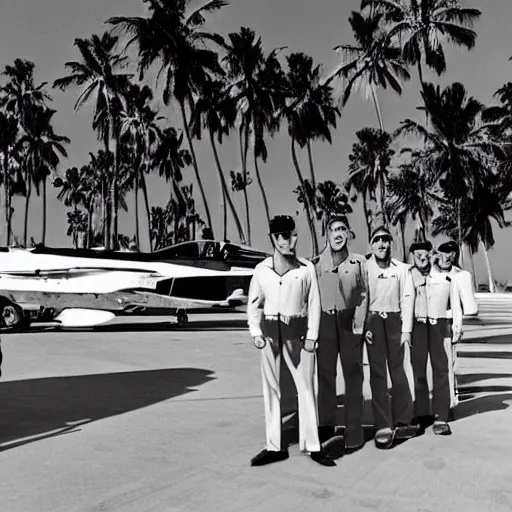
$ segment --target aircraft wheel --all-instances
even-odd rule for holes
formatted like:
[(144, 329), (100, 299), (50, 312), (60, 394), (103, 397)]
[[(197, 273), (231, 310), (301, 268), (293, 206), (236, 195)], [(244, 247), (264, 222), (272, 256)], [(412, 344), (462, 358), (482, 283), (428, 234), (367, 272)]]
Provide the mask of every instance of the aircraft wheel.
[(2, 309), (1, 314), (3, 318), (3, 322), (5, 326), (9, 328), (14, 329), (22, 330), (28, 328), (31, 322), (29, 316), (24, 314), (23, 310), (17, 306), (13, 304), (6, 304)]
[(188, 323), (188, 316), (185, 310), (180, 309), (180, 310), (177, 311), (177, 319), (178, 325), (184, 325)]

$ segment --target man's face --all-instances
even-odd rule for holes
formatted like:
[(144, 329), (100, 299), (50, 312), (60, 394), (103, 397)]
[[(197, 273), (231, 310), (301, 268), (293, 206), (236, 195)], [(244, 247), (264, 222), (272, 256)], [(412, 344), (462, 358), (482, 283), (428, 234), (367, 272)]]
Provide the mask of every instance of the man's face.
[(296, 230), (295, 231), (273, 234), (271, 234), (271, 238), (275, 249), (283, 256), (294, 256), (296, 252), (296, 248), (298, 237)]
[(337, 252), (343, 249), (346, 245), (348, 239), (349, 233), (348, 227), (344, 223), (340, 221), (334, 221), (330, 226), (328, 232), (328, 240), (332, 251)]
[(414, 265), (420, 270), (427, 270), (430, 265), (430, 254), (428, 250), (422, 249), (418, 249), (413, 252)]
[(387, 233), (383, 233), (375, 236), (372, 241), (371, 245), (372, 251), (376, 259), (381, 260), (385, 260), (389, 259), (390, 254), (391, 250), (391, 238)]
[(454, 251), (448, 252), (440, 252), (440, 250), (437, 254), (437, 264), (440, 269), (448, 271), (451, 270), (453, 263), (454, 258), (455, 260), (455, 253)]

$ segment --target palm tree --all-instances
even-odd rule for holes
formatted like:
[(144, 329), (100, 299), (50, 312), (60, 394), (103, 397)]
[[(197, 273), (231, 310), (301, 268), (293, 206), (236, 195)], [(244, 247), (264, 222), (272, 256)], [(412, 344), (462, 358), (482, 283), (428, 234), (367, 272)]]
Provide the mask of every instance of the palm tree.
[(345, 83), (342, 99), (342, 105), (345, 106), (353, 90), (358, 89), (362, 90), (366, 99), (372, 98), (376, 111), (380, 129), (384, 131), (384, 125), (379, 104), (376, 87), (380, 87), (386, 89), (388, 85), (398, 94), (402, 93), (401, 81), (410, 79), (410, 74), (402, 57), (400, 47), (394, 45), (381, 29), (383, 14), (379, 13), (371, 13), (367, 16), (353, 10), (349, 19), (357, 46), (351, 45), (340, 45), (333, 49), (342, 55), (342, 62), (326, 77), (326, 84), (342, 77)]
[(470, 50), (474, 47), (477, 35), (475, 31), (471, 28), (481, 15), (480, 9), (463, 7), (459, 0), (361, 0), (361, 9), (369, 8), (375, 12), (383, 13), (388, 24), (386, 28), (387, 38), (390, 40), (397, 39), (401, 47), (403, 58), (407, 64), (417, 66), (419, 79), (423, 90), (425, 85), (424, 81), (422, 61), (439, 75), (446, 71), (446, 59), (442, 43), (448, 40), (458, 46), (462, 46)]
[(51, 122), (56, 111), (42, 106), (33, 106), (25, 118), (27, 125), (27, 133), (18, 140), (19, 147), (23, 148), (24, 158), (26, 193), (24, 235), (25, 248), (27, 243), (29, 207), (31, 192), (31, 185), (33, 181), (39, 196), (39, 185), (42, 184), (43, 205), (42, 210), (42, 230), (41, 243), (45, 245), (47, 221), (47, 178), (56, 171), (60, 161), (60, 156), (68, 157), (64, 144), (70, 144), (70, 139), (65, 136), (58, 135), (54, 132)]
[(33, 62), (21, 59), (15, 59), (14, 64), (6, 66), (2, 74), (10, 80), (6, 84), (0, 88), (0, 107), (7, 112), (16, 116), (22, 128), (27, 129), (29, 122), (27, 118), (34, 106), (44, 106), (47, 100), (51, 100), (51, 98), (45, 90), (46, 82), (36, 85), (34, 79), (34, 70), (35, 66)]
[[(309, 158), (311, 177), (311, 188), (315, 190), (316, 182), (310, 143), (312, 139), (321, 138), (332, 143), (331, 128), (336, 128), (336, 117), (340, 112), (333, 104), (331, 86), (320, 83), (321, 73), (321, 66), (314, 66), (312, 58), (302, 53), (292, 53), (287, 57), (288, 69), (286, 84), (287, 101), (283, 111), (288, 123), (288, 132), (291, 138), (291, 146), (292, 158), (301, 189), (306, 190), (302, 173), (298, 161), (296, 151), (296, 143), (302, 148), (307, 146)], [(315, 205), (310, 202), (309, 194), (304, 194), (306, 214), (311, 232), (314, 255), (318, 253), (318, 243), (314, 221), (312, 217)]]
[(428, 227), (434, 212), (435, 203), (437, 198), (433, 192), (432, 173), (426, 172), (413, 156), (411, 162), (401, 165), (398, 173), (388, 177), (387, 188), (389, 194), (386, 200), (386, 207), (391, 223), (395, 226), (399, 224), (401, 233), (403, 260), (407, 260), (407, 252), (405, 242), (405, 226), (409, 217), (417, 221), (417, 225), (415, 237), (416, 240), (426, 240), (428, 235)]
[(209, 81), (204, 87), (201, 96), (196, 103), (194, 110), (194, 115), (192, 129), (193, 135), (199, 139), (201, 138), (201, 128), (204, 127), (208, 130), (210, 142), (213, 152), (219, 178), (223, 200), (223, 239), (227, 240), (227, 212), (226, 203), (228, 203), (229, 207), (237, 228), (240, 240), (242, 244), (246, 244), (246, 239), (241, 222), (231, 197), (222, 168), (215, 140), (217, 138), (218, 143), (222, 144), (223, 136), (229, 134), (229, 130), (233, 127), (236, 116), (236, 107), (235, 103), (223, 90), (223, 83), (220, 81)]
[[(110, 139), (114, 137), (117, 149), (119, 145), (119, 115), (123, 108), (123, 98), (122, 94), (126, 89), (131, 75), (118, 71), (126, 64), (127, 57), (118, 55), (115, 50), (119, 39), (106, 31), (101, 37), (95, 34), (89, 39), (76, 38), (74, 44), (80, 52), (81, 61), (66, 62), (65, 66), (70, 74), (54, 81), (53, 87), (65, 90), (72, 86), (82, 88), (75, 105), (77, 111), (92, 98), (95, 102), (93, 122), (93, 129), (97, 131), (99, 140), (103, 141), (106, 153), (110, 153)], [(116, 148), (113, 179), (111, 181), (106, 213), (107, 218), (104, 244), (110, 249), (116, 243), (117, 229), (117, 213), (119, 158), (119, 154)]]
[(258, 166), (258, 158), (266, 160), (267, 154), (264, 138), (265, 131), (274, 132), (278, 125), (275, 114), (282, 103), (281, 87), (283, 82), (284, 75), (276, 56), (282, 48), (275, 49), (266, 57), (264, 52), (261, 37), (257, 38), (255, 33), (251, 28), (241, 27), (240, 32), (229, 33), (229, 42), (226, 46), (226, 54), (223, 61), (227, 71), (227, 79), (229, 95), (235, 102), (238, 115), (236, 123), (239, 131), (239, 139), (242, 167), (243, 186), (239, 188), (244, 194), (246, 217), (246, 228), (247, 242), (251, 244), (251, 234), (250, 215), (247, 188), (249, 184), (247, 160), (251, 136), (251, 132), (253, 137), (253, 153), (256, 175), (263, 199), (267, 221), (270, 217), (268, 202)]
[(512, 193), (512, 175), (509, 163), (497, 173), (488, 172), (481, 180), (476, 183), (476, 187), (471, 196), (465, 196), (462, 200), (462, 214), (459, 221), (459, 212), (449, 200), (441, 204), (439, 216), (433, 220), (433, 235), (444, 233), (453, 238), (458, 231), (460, 222), (462, 226), (463, 240), (468, 246), (472, 254), (476, 253), (480, 246), (484, 255), (489, 282), (489, 289), (490, 293), (495, 293), (495, 284), (488, 254), (488, 250), (494, 246), (495, 242), (493, 229), (491, 220), (494, 220), (500, 228), (510, 227), (512, 223), (505, 219), (505, 213), (512, 210), (512, 201), (510, 197)]
[(19, 130), (19, 126), (17, 118), (11, 114), (5, 113), (0, 111), (0, 149), (2, 160), (2, 173), (1, 178), (3, 183), (5, 207), (5, 242), (8, 247), (11, 242), (11, 236), (12, 232), (11, 225), (12, 212), (11, 203), (13, 192), (13, 172), (12, 157), (14, 149), (18, 136)]
[(418, 156), (420, 162), (435, 173), (432, 178), (434, 183), (439, 182), (447, 198), (453, 201), (456, 205), (459, 217), (458, 241), (462, 251), (463, 232), (461, 223), (462, 207), (462, 199), (473, 192), (486, 170), (483, 164), (483, 154), (501, 146), (488, 135), (488, 126), (479, 124), (479, 117), (485, 107), (473, 97), (469, 97), (463, 84), (455, 83), (443, 90), (431, 84), (425, 84), (422, 94), (424, 106), (421, 110), (427, 111), (430, 121), (429, 129), (410, 119), (403, 121), (396, 135), (415, 134), (424, 141), (425, 147)]
[(352, 146), (352, 152), (349, 156), (350, 163), (349, 168), (349, 177), (345, 185), (349, 191), (353, 189), (362, 195), (364, 211), (369, 235), (375, 218), (372, 214), (367, 202), (376, 198), (376, 190), (380, 192), (378, 201), (379, 211), (385, 223), (385, 184), (389, 173), (389, 169), (394, 152), (390, 147), (392, 140), (389, 134), (380, 130), (371, 128), (365, 128), (355, 133), (359, 141)]
[[(153, 161), (152, 166), (158, 169), (159, 175), (164, 177), (167, 182), (171, 181), (170, 190), (170, 200), (180, 212), (185, 211), (186, 207), (182, 189), (179, 185), (183, 181), (183, 176), (182, 172), (185, 167), (191, 165), (192, 159), (190, 152), (186, 149), (182, 148), (183, 138), (183, 133), (178, 134), (177, 130), (172, 127), (168, 127), (160, 131), (159, 140), (158, 144), (152, 156)], [(179, 228), (178, 224), (181, 214), (174, 215), (175, 223), (175, 227), (174, 231), (177, 233)]]
[(142, 78), (157, 61), (160, 67), (158, 75), (165, 74), (165, 85), (163, 91), (163, 100), (167, 106), (174, 97), (179, 104), (185, 133), (189, 144), (195, 175), (201, 194), (209, 226), (212, 227), (211, 217), (195, 154), (186, 111), (187, 105), (192, 113), (194, 95), (199, 94), (203, 86), (210, 77), (223, 74), (217, 53), (208, 47), (212, 42), (222, 46), (223, 38), (218, 34), (204, 32), (205, 14), (218, 10), (228, 4), (222, 0), (210, 0), (205, 4), (189, 12), (190, 0), (147, 0), (149, 17), (112, 17), (106, 22), (125, 31), (130, 37), (127, 46), (136, 43), (138, 47), (138, 68)]
[[(135, 237), (140, 247), (140, 240), (138, 210), (138, 190), (142, 188), (144, 196), (149, 234), (151, 227), (151, 220), (149, 202), (145, 174), (151, 169), (150, 154), (159, 140), (159, 130), (155, 123), (157, 113), (150, 107), (154, 95), (148, 86), (141, 87), (131, 83), (126, 93), (127, 103), (127, 109), (120, 113), (120, 136), (122, 141), (126, 143), (134, 176), (135, 206)], [(152, 251), (152, 246), (150, 237), (150, 251)]]
[(347, 215), (353, 212), (352, 208), (348, 202), (348, 198), (346, 194), (342, 192), (339, 186), (334, 182), (330, 180), (317, 183), (316, 192), (317, 217), (322, 223), (322, 236), (325, 236), (326, 230), (326, 223), (330, 215), (334, 214)]

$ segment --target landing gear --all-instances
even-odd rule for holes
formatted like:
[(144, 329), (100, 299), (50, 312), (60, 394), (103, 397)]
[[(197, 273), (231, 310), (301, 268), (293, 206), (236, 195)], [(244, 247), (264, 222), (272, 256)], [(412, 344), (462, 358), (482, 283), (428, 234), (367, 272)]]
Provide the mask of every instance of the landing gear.
[(177, 312), (177, 322), (179, 326), (186, 325), (188, 322), (188, 315), (184, 309), (178, 309)]
[(25, 330), (30, 326), (31, 322), (30, 316), (23, 311), (20, 307), (11, 303), (7, 303), (9, 304), (5, 304), (1, 310), (1, 315), (3, 320), (3, 324), (8, 328), (16, 330)]

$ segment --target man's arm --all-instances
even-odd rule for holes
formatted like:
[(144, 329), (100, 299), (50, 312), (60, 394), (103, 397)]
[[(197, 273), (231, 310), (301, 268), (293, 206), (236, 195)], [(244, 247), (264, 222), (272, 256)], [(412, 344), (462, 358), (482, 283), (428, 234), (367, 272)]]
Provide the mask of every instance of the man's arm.
[(317, 341), (319, 332), (319, 328), (321, 313), (321, 307), (319, 287), (315, 268), (312, 264), (308, 264), (307, 268), (308, 272), (308, 278), (309, 282), (307, 302), (308, 302), (308, 328), (306, 338), (308, 340)]
[(247, 310), (249, 331), (252, 337), (263, 336), (262, 326), (264, 302), (264, 295), (258, 279), (258, 273), (256, 269), (252, 277), (249, 289), (248, 296)]
[(457, 284), (452, 275), (450, 286), (450, 304), (452, 315), (452, 342), (456, 343), (461, 340), (462, 334), (463, 312), (462, 303), (459, 291)]
[(353, 322), (353, 334), (362, 334), (365, 326), (369, 304), (369, 298), (368, 275), (367, 266), (365, 261), (358, 261), (359, 267), (359, 288), (361, 295), (361, 303), (356, 307)]
[(406, 269), (403, 278), (403, 287), (401, 297), (401, 304), (402, 334), (408, 333), (412, 333), (414, 317), (414, 308), (416, 296), (416, 292), (414, 284), (413, 274), (413, 270)]

